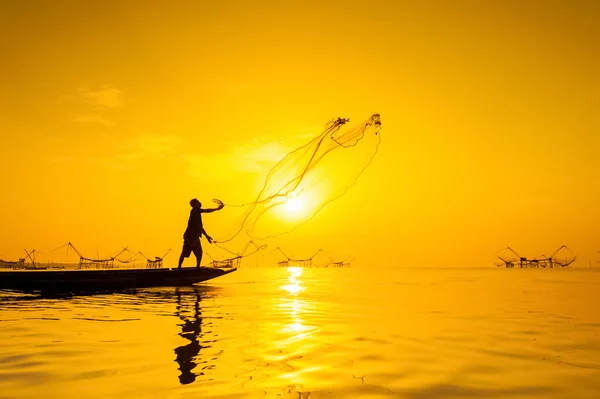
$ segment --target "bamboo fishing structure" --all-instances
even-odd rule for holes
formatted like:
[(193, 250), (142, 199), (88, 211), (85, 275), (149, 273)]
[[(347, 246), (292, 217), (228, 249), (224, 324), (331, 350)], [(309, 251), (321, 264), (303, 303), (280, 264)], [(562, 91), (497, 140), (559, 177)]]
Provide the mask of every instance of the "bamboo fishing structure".
[[(7, 261), (0, 259), (0, 268), (21, 269), (27, 269), (36, 268), (36, 262), (35, 262), (37, 255), (39, 252), (34, 249), (30, 251), (24, 249), (27, 257), (21, 258), (17, 261)], [(28, 258), (31, 263), (30, 267), (26, 262)]]
[[(219, 260), (213, 259), (207, 251), (207, 254), (211, 260), (209, 264), (210, 267), (219, 268), (238, 268), (241, 266), (241, 262), (243, 258), (250, 256), (258, 252), (259, 253), (268, 246), (266, 244), (259, 246), (251, 240), (244, 248), (242, 252), (238, 254), (231, 252), (233, 251), (226, 250), (229, 252), (236, 255), (236, 256), (225, 259)], [(254, 246), (255, 250), (249, 253), (245, 253), (251, 244)]]
[(349, 255), (348, 257), (341, 261), (333, 261), (333, 258), (330, 258), (331, 262), (327, 265), (324, 267), (350, 267), (351, 262), (355, 259), (353, 257), (351, 260)]
[(303, 259), (294, 259), (287, 256), (280, 247), (276, 247), (286, 258), (286, 260), (278, 261), (277, 264), (280, 267), (312, 267), (313, 265), (312, 260), (318, 253), (322, 251), (322, 249), (320, 249), (316, 252), (309, 258)]
[[(564, 245), (562, 245), (549, 256), (543, 254), (539, 257), (529, 259), (529, 258), (522, 256), (510, 247), (506, 247), (503, 251), (506, 253), (502, 255), (496, 255), (497, 257), (495, 264), (499, 267), (514, 268), (544, 268), (567, 267), (575, 261), (577, 257), (571, 249)], [(563, 250), (567, 251), (567, 254), (564, 259), (557, 258), (557, 254)]]
[(67, 247), (67, 254), (70, 247), (79, 257), (79, 261), (78, 268), (82, 269), (89, 268), (98, 268), (96, 269), (105, 268), (114, 268), (114, 262), (117, 257), (128, 250), (126, 247), (119, 251), (116, 255), (103, 259), (96, 258), (96, 259), (83, 256), (71, 242), (66, 242), (68, 243), (56, 249)]
[(163, 261), (164, 259), (171, 250), (172, 249), (168, 249), (166, 253), (161, 257), (157, 256), (155, 256), (154, 260), (149, 258), (140, 251), (137, 253), (139, 254), (146, 259), (146, 268), (162, 268), (163, 266)]
[(0, 268), (19, 269), (24, 269), (25, 267), (25, 262), (26, 258), (19, 258), (19, 260), (17, 261), (6, 261), (2, 259), (0, 259)]

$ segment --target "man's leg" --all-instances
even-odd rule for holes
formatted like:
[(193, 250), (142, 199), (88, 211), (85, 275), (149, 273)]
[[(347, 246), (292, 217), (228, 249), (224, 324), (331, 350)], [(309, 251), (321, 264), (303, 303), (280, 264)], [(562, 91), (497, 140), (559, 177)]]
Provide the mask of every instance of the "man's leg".
[(200, 239), (198, 239), (194, 246), (193, 251), (196, 258), (196, 267), (199, 268), (200, 266), (203, 254), (202, 245), (201, 247)]
[(200, 249), (196, 255), (196, 267), (199, 268), (201, 263), (203, 253), (201, 247)]
[(184, 259), (190, 256), (192, 249), (190, 245), (189, 241), (184, 239), (184, 241), (181, 254), (179, 258), (178, 264), (178, 268), (181, 268), (183, 263)]

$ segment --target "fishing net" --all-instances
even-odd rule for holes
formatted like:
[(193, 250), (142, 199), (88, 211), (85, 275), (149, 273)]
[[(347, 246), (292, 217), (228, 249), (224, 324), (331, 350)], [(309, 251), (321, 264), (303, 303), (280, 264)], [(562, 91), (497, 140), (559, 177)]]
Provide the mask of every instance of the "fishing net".
[(327, 124), (325, 130), (300, 147), (290, 152), (274, 165), (265, 177), (261, 188), (253, 200), (243, 204), (230, 204), (225, 201), (225, 211), (230, 213), (229, 219), (233, 220), (230, 231), (224, 233), (222, 237), (215, 237), (219, 243), (226, 243), (238, 238), (260, 240), (277, 237), (283, 234), (289, 233), (311, 220), (328, 205), (345, 194), (357, 181), (371, 163), (377, 153), (381, 140), (379, 132), (381, 128), (380, 114), (375, 114), (360, 124), (347, 128), (349, 119), (339, 118)]
[(517, 267), (521, 268), (554, 267), (567, 267), (577, 259), (577, 255), (571, 249), (564, 245), (562, 245), (549, 256), (544, 254), (534, 257), (529, 257), (521, 255), (511, 248), (507, 247), (497, 252), (495, 263), (497, 267), (502, 267), (514, 268)]
[(260, 255), (262, 250), (268, 247), (264, 244), (260, 246), (252, 241), (249, 241), (243, 249), (239, 252), (233, 251), (222, 245), (215, 243), (215, 246), (222, 250), (221, 252), (229, 254), (224, 258), (216, 258), (211, 255), (212, 249), (206, 252), (211, 261), (208, 265), (209, 267), (223, 268), (240, 267), (243, 260), (253, 255)]

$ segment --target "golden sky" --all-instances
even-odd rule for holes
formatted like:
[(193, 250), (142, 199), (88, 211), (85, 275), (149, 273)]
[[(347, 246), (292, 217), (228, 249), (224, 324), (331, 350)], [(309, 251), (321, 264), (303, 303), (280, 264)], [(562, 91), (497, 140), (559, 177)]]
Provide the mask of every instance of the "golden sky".
[[(180, 250), (191, 198), (196, 197), (208, 205), (213, 197), (234, 203), (252, 199), (269, 169), (284, 154), (322, 132), (326, 123), (339, 116), (362, 122), (375, 112), (381, 113), (383, 142), (373, 163), (350, 192), (293, 233), (267, 243), (270, 249), (280, 246), (300, 258), (322, 248), (335, 259), (356, 256), (356, 265), (423, 266), (493, 266), (495, 252), (508, 245), (532, 257), (566, 244), (580, 256), (579, 267), (600, 258), (600, 132), (600, 59), (600, 1), (313, 1), (23, 1), (0, 3), (0, 47), (2, 51), (0, 114), (1, 155), (0, 258), (10, 260), (24, 256), (23, 248), (42, 250), (48, 259), (64, 259), (64, 252), (49, 252), (70, 240), (88, 256), (111, 253), (126, 245), (157, 256), (173, 247), (172, 263)], [(232, 220), (225, 211), (204, 216), (206, 230), (215, 237)]]

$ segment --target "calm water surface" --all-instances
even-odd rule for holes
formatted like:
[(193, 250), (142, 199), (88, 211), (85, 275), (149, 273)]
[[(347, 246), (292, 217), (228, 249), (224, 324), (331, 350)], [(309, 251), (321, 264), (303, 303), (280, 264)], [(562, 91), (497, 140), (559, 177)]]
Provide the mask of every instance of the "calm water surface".
[(40, 298), (0, 291), (0, 398), (343, 398), (600, 398), (600, 270), (554, 269), (340, 269), (255, 268), (244, 269), (194, 288), (166, 288), (67, 298)]

